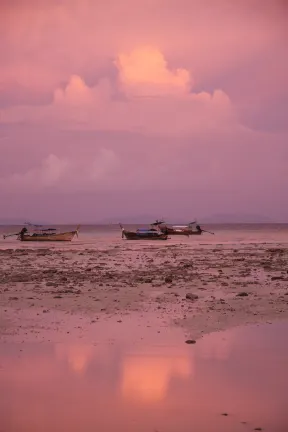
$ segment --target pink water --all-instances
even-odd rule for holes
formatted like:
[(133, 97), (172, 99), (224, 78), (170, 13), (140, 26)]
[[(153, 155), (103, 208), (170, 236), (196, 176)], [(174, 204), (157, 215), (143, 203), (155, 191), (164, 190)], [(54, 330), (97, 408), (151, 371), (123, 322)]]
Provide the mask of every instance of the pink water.
[(64, 431), (75, 432), (81, 431), (90, 432), (145, 432), (239, 432), (252, 431), (258, 428), (271, 432), (286, 432), (288, 428), (287, 401), (288, 373), (287, 323), (239, 328), (227, 332), (210, 334), (193, 345), (187, 345), (183, 334), (178, 330), (142, 326), (138, 328), (137, 323), (128, 320), (117, 326), (96, 325), (91, 341), (71, 338), (66, 342), (54, 344), (42, 343), (0, 344), (0, 430), (7, 432), (60, 432)]

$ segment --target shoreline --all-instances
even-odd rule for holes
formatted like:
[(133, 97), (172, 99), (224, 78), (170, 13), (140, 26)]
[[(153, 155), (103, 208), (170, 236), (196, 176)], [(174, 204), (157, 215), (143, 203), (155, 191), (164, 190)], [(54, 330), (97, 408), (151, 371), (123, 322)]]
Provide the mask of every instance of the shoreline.
[[(0, 249), (0, 290), (1, 296), (0, 341), (34, 339), (39, 341), (45, 333), (55, 340), (68, 331), (81, 338), (92, 327), (102, 328), (108, 321), (115, 321), (119, 326), (129, 316), (142, 314), (143, 327), (148, 317), (153, 317), (156, 332), (159, 325), (180, 327), (188, 338), (196, 339), (205, 334), (247, 324), (271, 322), (288, 319), (288, 250), (282, 247), (267, 245), (240, 246), (235, 248), (211, 245), (203, 247), (189, 244), (174, 244), (160, 245), (123, 243), (100, 249), (77, 249), (77, 245), (73, 245), (73, 249), (58, 250), (54, 248)], [(73, 323), (82, 319), (81, 332), (77, 332)]]

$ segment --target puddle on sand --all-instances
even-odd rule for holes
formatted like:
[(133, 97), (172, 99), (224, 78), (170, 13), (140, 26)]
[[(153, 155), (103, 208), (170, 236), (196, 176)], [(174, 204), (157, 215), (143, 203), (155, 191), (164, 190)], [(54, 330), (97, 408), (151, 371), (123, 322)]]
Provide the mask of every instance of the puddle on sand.
[(35, 343), (11, 344), (7, 343), (0, 345), (0, 430), (4, 432), (91, 432), (133, 432), (239, 432), (252, 431), (256, 428), (272, 432), (288, 432), (287, 400), (288, 378), (287, 368), (288, 360), (287, 332), (288, 326), (285, 322), (277, 324), (239, 328), (230, 331), (206, 335), (194, 345), (187, 345), (179, 335), (179, 330), (165, 332), (153, 338), (148, 337), (150, 329), (140, 328), (137, 340), (129, 341), (129, 337), (115, 338), (113, 342), (101, 342), (97, 345), (70, 340), (66, 343), (56, 344)]

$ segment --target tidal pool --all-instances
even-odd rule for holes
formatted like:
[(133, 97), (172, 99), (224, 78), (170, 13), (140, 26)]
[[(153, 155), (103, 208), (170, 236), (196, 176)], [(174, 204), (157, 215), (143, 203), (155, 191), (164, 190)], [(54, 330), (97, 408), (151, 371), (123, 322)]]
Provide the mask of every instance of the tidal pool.
[(179, 329), (155, 333), (150, 337), (151, 329), (133, 329), (133, 338), (129, 337), (128, 328), (123, 321), (120, 337), (104, 339), (104, 328), (101, 341), (82, 342), (78, 339), (56, 344), (48, 343), (0, 343), (0, 432), (7, 432), (133, 432), (241, 432), (259, 430), (274, 432), (288, 432), (288, 336), (288, 323), (281, 323), (242, 327), (224, 332), (213, 333), (202, 338), (194, 345), (186, 345)]

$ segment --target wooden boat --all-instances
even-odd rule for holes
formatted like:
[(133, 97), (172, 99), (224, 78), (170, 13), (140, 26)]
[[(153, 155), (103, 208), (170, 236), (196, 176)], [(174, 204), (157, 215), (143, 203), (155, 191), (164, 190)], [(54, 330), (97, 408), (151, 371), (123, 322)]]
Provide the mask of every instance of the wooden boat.
[(125, 230), (121, 224), (120, 225), (122, 232), (122, 238), (126, 238), (128, 240), (166, 240), (168, 239), (168, 235), (164, 233), (162, 233), (159, 229), (155, 229), (151, 228), (152, 229), (139, 229), (136, 231), (129, 231)]
[(167, 234), (168, 235), (181, 235), (188, 236), (189, 238), (190, 232), (189, 230), (176, 227), (171, 227), (164, 226), (160, 227), (160, 229), (162, 232)]
[(68, 232), (57, 232), (57, 230), (53, 228), (42, 229), (38, 229), (34, 232), (28, 232), (28, 230), (25, 226), (19, 233), (10, 234), (2, 236), (4, 239), (11, 236), (17, 236), (17, 240), (25, 242), (26, 241), (32, 242), (39, 241), (43, 242), (43, 241), (47, 242), (64, 241), (69, 242), (67, 241), (72, 241), (75, 236), (78, 236), (80, 226), (77, 226), (76, 230)]
[(171, 227), (167, 226), (165, 222), (162, 219), (161, 221), (155, 220), (157, 221), (150, 225), (153, 226), (157, 226), (162, 233), (169, 235), (182, 235), (186, 236), (195, 235), (202, 235), (202, 233), (206, 232), (211, 234), (215, 234), (208, 231), (203, 230), (198, 223), (195, 228), (196, 229), (193, 229), (193, 225), (197, 222), (195, 221), (190, 223), (186, 225), (174, 225)]
[(150, 225), (153, 226), (157, 226), (160, 230), (161, 232), (166, 234), (169, 235), (180, 235), (189, 237), (191, 235), (201, 235), (202, 231), (199, 225), (196, 226), (196, 230), (193, 230), (192, 225), (196, 222), (192, 222), (187, 225), (174, 225), (170, 227), (162, 220), (161, 221), (155, 220), (157, 221)]

